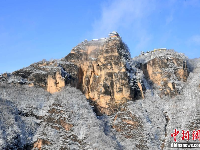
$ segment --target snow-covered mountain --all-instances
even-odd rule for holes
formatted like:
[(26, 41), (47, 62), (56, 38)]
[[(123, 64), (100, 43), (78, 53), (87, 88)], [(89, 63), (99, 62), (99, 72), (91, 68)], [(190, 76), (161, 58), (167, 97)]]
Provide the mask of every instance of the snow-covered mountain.
[[(139, 56), (131, 58), (128, 47), (121, 39), (117, 33), (113, 33), (107, 38), (84, 41), (72, 49), (71, 53), (59, 60), (48, 61), (44, 60), (21, 69), (9, 74), (7, 73), (0, 75), (0, 149), (90, 149), (105, 150), (118, 149), (116, 150), (127, 149), (153, 149), (151, 150), (161, 149), (168, 150), (174, 141), (173, 133), (176, 129), (180, 133), (176, 136), (177, 142), (187, 142), (188, 137), (190, 142), (199, 142), (191, 138), (194, 137), (193, 131), (198, 131), (200, 127), (199, 91), (200, 89), (200, 59), (189, 60), (184, 54), (175, 52), (174, 50), (158, 49), (145, 53), (143, 53)], [(181, 133), (189, 131), (189, 136)]]

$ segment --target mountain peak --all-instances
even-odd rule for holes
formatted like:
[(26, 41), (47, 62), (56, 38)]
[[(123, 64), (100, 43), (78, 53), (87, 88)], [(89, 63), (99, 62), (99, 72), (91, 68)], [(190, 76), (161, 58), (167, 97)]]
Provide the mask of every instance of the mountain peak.
[[(0, 76), (0, 113), (5, 113), (1, 118), (1, 128), (4, 132), (0, 132), (0, 143), (5, 148), (15, 147), (19, 145), (23, 148), (31, 147), (34, 148), (60, 149), (65, 148), (84, 149), (96, 149), (100, 146), (105, 149), (144, 149), (168, 147), (165, 141), (169, 142), (171, 137), (171, 133), (175, 127), (185, 125), (184, 119), (190, 120), (187, 127), (192, 131), (198, 127), (197, 122), (199, 118), (199, 112), (196, 112), (196, 119), (188, 118), (193, 112), (195, 105), (187, 105), (193, 102), (198, 102), (198, 97), (200, 81), (198, 78), (199, 71), (199, 60), (190, 60), (183, 54), (165, 48), (155, 49), (146, 53), (142, 52), (140, 56), (131, 58), (128, 46), (124, 43), (117, 32), (111, 32), (107, 38), (95, 39), (89, 41), (85, 40), (73, 48), (69, 54), (61, 59), (49, 61), (43, 60), (9, 74), (5, 73)], [(11, 142), (7, 141), (3, 133), (9, 133), (5, 136), (11, 135), (10, 132), (14, 135)], [(11, 125), (18, 126), (10, 131), (7, 127)], [(192, 94), (198, 95), (197, 100)], [(183, 113), (189, 114), (182, 117)], [(6, 113), (9, 117), (4, 117)], [(152, 136), (157, 138), (152, 140)], [(68, 147), (66, 148), (66, 143), (68, 143)]]

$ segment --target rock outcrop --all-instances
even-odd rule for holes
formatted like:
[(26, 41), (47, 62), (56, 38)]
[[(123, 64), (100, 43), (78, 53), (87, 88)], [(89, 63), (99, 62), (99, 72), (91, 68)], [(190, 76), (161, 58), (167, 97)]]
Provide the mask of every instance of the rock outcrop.
[(0, 75), (0, 147), (3, 149), (101, 149), (139, 149), (143, 150), (152, 149), (160, 149), (167, 150), (175, 138), (171, 136), (175, 129), (180, 131), (177, 137), (177, 142), (196, 142), (191, 138), (187, 141), (183, 141), (181, 131), (183, 130), (192, 132), (200, 128), (200, 110), (198, 106), (200, 105), (200, 81), (199, 77), (200, 69), (200, 59), (192, 60), (187, 59), (184, 55), (171, 50), (161, 49), (157, 51), (148, 52), (131, 59), (129, 51), (127, 47), (116, 32), (113, 32), (109, 38), (89, 41), (85, 41), (73, 48), (70, 54), (59, 60), (48, 61), (44, 60), (12, 73), (7, 73)]
[(160, 94), (161, 97), (168, 95), (172, 97), (180, 93), (183, 83), (187, 81), (188, 71), (186, 60), (182, 55), (170, 50), (166, 50), (147, 53), (140, 56), (133, 60), (131, 60), (130, 54), (128, 48), (124, 43), (119, 36), (115, 37), (89, 41), (84, 41), (73, 48), (70, 54), (60, 60), (46, 61), (44, 60), (12, 73), (16, 77), (8, 82), (14, 82), (18, 77), (18, 83), (23, 84), (29, 84), (29, 86), (43, 87), (46, 90), (51, 93), (59, 92), (64, 86), (68, 84), (81, 90), (85, 94), (86, 98), (90, 100), (91, 104), (95, 106), (95, 110), (99, 115), (103, 113), (110, 114), (118, 110), (120, 105), (130, 100), (144, 98), (146, 87), (144, 84), (144, 80), (149, 81), (150, 86), (152, 84), (161, 91)]
[[(79, 69), (78, 74), (78, 88), (85, 94), (86, 98), (94, 102), (97, 107), (99, 111), (108, 114), (113, 113), (115, 108), (116, 110), (120, 104), (124, 103), (129, 100), (133, 99), (136, 92), (140, 93), (140, 88), (142, 91), (142, 87), (140, 83), (138, 85), (138, 91), (134, 91), (131, 87), (129, 81), (128, 71), (126, 65), (130, 59), (130, 54), (126, 46), (119, 37), (113, 38), (101, 39), (93, 41), (85, 41), (74, 48), (72, 50), (70, 54), (66, 56), (63, 60), (68, 61), (66, 62), (71, 62), (77, 65)], [(135, 82), (134, 86), (137, 84)]]
[[(168, 95), (171, 97), (175, 96), (180, 93), (181, 89), (183, 85), (183, 82), (186, 82), (189, 74), (189, 69), (188, 71), (187, 65), (186, 58), (185, 58), (179, 54), (172, 50), (162, 50), (160, 51), (147, 53), (146, 56), (141, 56), (142, 58), (146, 57), (145, 61), (138, 63), (137, 67), (142, 70), (146, 79), (150, 81), (153, 85), (161, 91), (160, 96)], [(148, 59), (149, 55), (152, 58)]]
[(75, 87), (76, 87), (78, 70), (77, 66), (71, 63), (61, 61), (57, 60), (49, 61), (43, 60), (43, 61), (36, 63), (33, 64), (28, 67), (19, 70), (12, 73), (13, 77), (10, 78), (9, 83), (17, 84), (15, 83), (27, 84), (30, 86), (42, 87), (46, 90), (51, 93), (59, 92), (65, 85), (69, 84)]
[(144, 87), (141, 82), (137, 81), (131, 83), (131, 79), (129, 75), (130, 71), (132, 74), (133, 72), (129, 66), (131, 59), (129, 51), (126, 45), (119, 36), (102, 39), (89, 41), (85, 41), (73, 48), (70, 54), (69, 54), (64, 58), (60, 60), (47, 61), (43, 60), (43, 61), (33, 64), (28, 67), (19, 70), (12, 73), (13, 77), (8, 81), (11, 83), (16, 83), (27, 84), (31, 86), (41, 87), (51, 93), (59, 92), (64, 86), (68, 84), (81, 90), (94, 106), (98, 114), (106, 113), (107, 114), (111, 114), (119, 108), (119, 105), (124, 103), (130, 100), (135, 99), (144, 98)]

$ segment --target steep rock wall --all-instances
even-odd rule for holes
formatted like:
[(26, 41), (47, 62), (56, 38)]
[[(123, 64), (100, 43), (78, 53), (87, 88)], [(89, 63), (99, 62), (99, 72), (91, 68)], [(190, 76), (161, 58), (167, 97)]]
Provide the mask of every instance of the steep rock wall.
[(164, 95), (168, 95), (172, 97), (176, 95), (180, 92), (180, 84), (187, 81), (188, 74), (189, 74), (186, 62), (184, 59), (177, 58), (172, 56), (173, 57), (167, 58), (169, 57), (157, 57), (143, 64), (141, 64), (141, 69), (142, 69), (145, 76), (156, 86), (161, 90), (161, 97)]
[(77, 88), (78, 88), (85, 94), (86, 98), (92, 100), (97, 106), (99, 111), (103, 113), (109, 114), (113, 112), (115, 108), (117, 108), (119, 104), (125, 103), (126, 101), (131, 99), (135, 94), (132, 90), (129, 84), (129, 78), (127, 74), (126, 61), (130, 59), (130, 55), (127, 49), (121, 39), (117, 38), (118, 39), (107, 39), (96, 41), (85, 42), (79, 45), (72, 49), (71, 53), (64, 58), (65, 61), (71, 62), (75, 64), (79, 67), (78, 80)]
[(48, 74), (47, 83), (47, 90), (48, 92), (53, 93), (57, 92), (61, 90), (61, 88), (65, 86), (65, 80), (64, 80), (59, 72), (56, 72), (55, 76), (49, 75)]

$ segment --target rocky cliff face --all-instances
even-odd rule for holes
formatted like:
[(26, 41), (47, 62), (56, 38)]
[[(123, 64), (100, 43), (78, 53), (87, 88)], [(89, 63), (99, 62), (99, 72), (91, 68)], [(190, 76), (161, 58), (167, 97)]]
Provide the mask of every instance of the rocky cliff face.
[(172, 50), (161, 50), (155, 52), (153, 51), (142, 56), (139, 56), (142, 58), (137, 58), (136, 61), (143, 58), (143, 62), (138, 61), (137, 64), (137, 68), (142, 70), (146, 79), (150, 81), (154, 86), (155, 87), (161, 91), (160, 94), (161, 97), (168, 95), (171, 97), (175, 96), (180, 93), (180, 91), (183, 85), (183, 82), (186, 82), (189, 74), (189, 69), (188, 71), (186, 59), (183, 55), (179, 54)]
[(120, 37), (110, 39), (112, 38), (101, 39), (93, 41), (85, 41), (72, 49), (71, 53), (61, 60), (54, 60), (50, 62), (46, 61), (42, 61), (38, 63), (33, 64), (26, 68), (11, 73), (16, 77), (23, 81), (23, 83), (32, 86), (42, 87), (51, 93), (59, 92), (65, 85), (69, 84), (81, 90), (85, 94), (86, 98), (90, 100), (95, 107), (96, 111), (99, 115), (103, 113), (111, 114), (118, 109), (120, 105), (132, 99), (137, 99), (144, 98), (144, 95), (143, 95), (145, 87), (138, 81), (132, 82), (132, 86), (130, 83), (132, 79), (128, 76), (129, 72), (135, 72), (126, 66), (131, 60), (130, 54), (126, 45), (122, 41)]
[[(72, 49), (71, 53), (64, 58), (65, 61), (74, 63), (79, 67), (78, 78), (78, 88), (85, 94), (86, 98), (94, 102), (100, 112), (108, 114), (112, 113), (116, 109), (117, 109), (119, 105), (133, 98), (135, 93), (131, 88), (129, 82), (129, 78), (127, 74), (128, 72), (126, 64), (130, 58), (130, 54), (125, 44), (118, 38), (113, 39), (107, 38), (109, 39), (102, 39), (95, 41), (85, 41), (81, 44)], [(138, 88), (138, 93), (142, 92)]]
[[(139, 149), (143, 150), (152, 149), (160, 149), (169, 150), (169, 144), (174, 141), (171, 135), (175, 129), (180, 131), (185, 130), (191, 131), (200, 129), (200, 120), (199, 111), (200, 98), (199, 89), (200, 82), (199, 75), (200, 69), (199, 60), (189, 60), (183, 54), (170, 50), (152, 51), (131, 59), (128, 49), (119, 36), (113, 36), (115, 37), (90, 41), (85, 41), (73, 48), (70, 54), (60, 60), (42, 61), (16, 71), (11, 74), (6, 73), (0, 76), (0, 147), (7, 149), (86, 149), (115, 149), (120, 150)], [(179, 142), (182, 137), (178, 136)]]
[(148, 82), (150, 87), (153, 86), (157, 89), (160, 89), (160, 96), (163, 97), (168, 95), (172, 97), (180, 93), (183, 83), (187, 81), (188, 71), (186, 60), (183, 56), (173, 51), (166, 50), (148, 53), (142, 55), (132, 60), (127, 46), (123, 42), (120, 37), (115, 38), (108, 38), (91, 41), (85, 41), (73, 48), (70, 54), (60, 60), (54, 60), (50, 62), (46, 61), (43, 61), (33, 64), (26, 68), (13, 72), (14, 78), (9, 82), (14, 82), (17, 77), (18, 83), (27, 84), (30, 86), (42, 87), (51, 93), (59, 92), (64, 86), (68, 84), (81, 90), (85, 94), (86, 98), (90, 100), (91, 104), (95, 106), (96, 113), (100, 114), (104, 113), (111, 114), (119, 109), (121, 104), (125, 103), (130, 100), (134, 100), (144, 98), (145, 90), (149, 87), (143, 83)]

